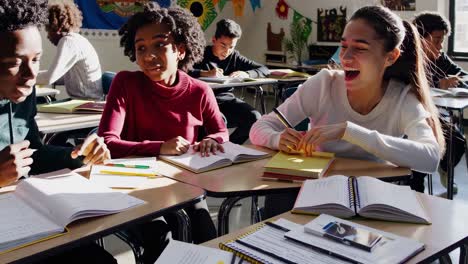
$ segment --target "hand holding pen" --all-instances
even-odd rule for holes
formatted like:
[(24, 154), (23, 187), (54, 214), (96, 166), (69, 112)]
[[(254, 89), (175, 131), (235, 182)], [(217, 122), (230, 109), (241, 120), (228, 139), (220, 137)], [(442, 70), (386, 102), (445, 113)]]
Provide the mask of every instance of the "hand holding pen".
[(278, 148), (282, 151), (286, 153), (295, 154), (301, 152), (296, 148), (298, 147), (303, 135), (302, 133), (297, 131), (293, 128), (291, 124), (286, 118), (278, 109), (274, 108), (273, 111), (276, 115), (277, 117), (282, 123), (286, 128), (282, 134), (280, 135), (280, 139)]
[(31, 170), (30, 166), (33, 162), (31, 155), (37, 150), (29, 148), (30, 142), (26, 140), (10, 145), (0, 151), (0, 187), (10, 184), (14, 182), (23, 176), (27, 176), (30, 170)]

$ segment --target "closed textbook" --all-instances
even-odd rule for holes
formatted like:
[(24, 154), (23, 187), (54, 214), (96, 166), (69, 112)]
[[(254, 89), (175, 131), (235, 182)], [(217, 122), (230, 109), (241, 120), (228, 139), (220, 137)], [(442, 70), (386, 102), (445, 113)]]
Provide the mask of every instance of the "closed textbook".
[(200, 77), (199, 79), (206, 82), (211, 83), (227, 84), (230, 83), (239, 83), (256, 81), (255, 79), (247, 77), (248, 78), (238, 77), (234, 77), (225, 76), (221, 77)]
[(62, 234), (69, 223), (79, 219), (115, 213), (143, 204), (144, 201), (123, 193), (113, 191), (113, 190), (95, 185), (85, 178), (68, 170), (62, 170), (56, 172), (29, 178), (20, 182), (14, 192), (4, 194), (0, 196), (0, 254)]
[(227, 142), (221, 145), (224, 147), (224, 152), (217, 151), (215, 155), (211, 153), (206, 157), (202, 157), (200, 153), (193, 150), (193, 146), (184, 154), (179, 156), (161, 155), (159, 157), (160, 159), (174, 164), (196, 173), (199, 173), (231, 165), (234, 163), (239, 163), (261, 159), (271, 156), (270, 154), (265, 152), (245, 147), (231, 142)]
[(38, 112), (61, 113), (102, 113), (104, 109), (105, 102), (98, 102), (83, 100), (78, 100), (75, 99), (67, 101), (47, 104), (41, 104), (37, 105)]
[(315, 214), (319, 214), (323, 213), (335, 216), (348, 218), (357, 215), (368, 218), (392, 221), (430, 224), (431, 221), (417, 195), (409, 186), (401, 186), (387, 183), (372, 177), (363, 176), (359, 177), (350, 177), (339, 175), (316, 180), (307, 180), (303, 184), (292, 211), (294, 213)]
[(324, 174), (334, 159), (332, 153), (327, 153), (330, 157), (324, 157), (314, 156), (308, 157), (300, 155), (293, 155), (282, 152), (278, 152), (265, 166), (265, 172), (264, 177), (269, 178), (275, 178), (293, 180), (303, 180), (309, 178), (318, 178)]

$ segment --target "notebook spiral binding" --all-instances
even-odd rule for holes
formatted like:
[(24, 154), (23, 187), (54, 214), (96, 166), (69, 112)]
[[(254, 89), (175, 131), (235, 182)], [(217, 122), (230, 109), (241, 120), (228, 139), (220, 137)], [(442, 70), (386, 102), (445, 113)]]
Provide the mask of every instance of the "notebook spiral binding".
[(257, 231), (265, 226), (265, 224), (262, 224), (257, 227), (244, 234), (234, 239), (224, 243), (220, 243), (219, 246), (220, 249), (233, 253), (237, 256), (249, 262), (249, 263), (258, 264), (273, 264), (264, 259), (253, 254), (252, 253), (239, 248), (234, 245), (230, 244), (236, 241), (237, 239), (241, 239)]
[(353, 181), (354, 183), (353, 177), (349, 177), (348, 180), (348, 192), (349, 204), (350, 206), (354, 206), (355, 211), (356, 209), (354, 190), (354, 186)]

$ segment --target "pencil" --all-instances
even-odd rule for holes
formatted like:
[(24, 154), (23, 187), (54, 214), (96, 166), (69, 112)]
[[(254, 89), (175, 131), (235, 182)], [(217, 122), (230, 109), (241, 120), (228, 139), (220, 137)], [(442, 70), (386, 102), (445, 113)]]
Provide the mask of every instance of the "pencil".
[(273, 111), (281, 122), (282, 122), (285, 127), (289, 128), (293, 128), (293, 126), (291, 124), (286, 118), (277, 108), (273, 108)]
[(108, 171), (110, 170), (108, 170), (102, 170), (98, 172), (101, 174), (119, 175), (126, 176), (133, 176), (150, 177), (154, 177), (159, 176), (155, 173), (146, 173), (130, 172)]

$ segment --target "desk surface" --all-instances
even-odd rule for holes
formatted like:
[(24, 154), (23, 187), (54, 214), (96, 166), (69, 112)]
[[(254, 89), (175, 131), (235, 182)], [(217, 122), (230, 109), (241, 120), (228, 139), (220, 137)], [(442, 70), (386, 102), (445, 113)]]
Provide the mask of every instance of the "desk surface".
[[(458, 202), (423, 194), (419, 194), (424, 205), (428, 213), (432, 220), (432, 225), (423, 225), (403, 223), (381, 221), (358, 218), (353, 218), (352, 221), (361, 224), (365, 225), (402, 236), (417, 240), (424, 243), (426, 247), (426, 249), (411, 259), (408, 263), (430, 262), (458, 247), (468, 240), (468, 225), (466, 225), (466, 219), (468, 219), (468, 205)], [(219, 248), (219, 243), (228, 241), (253, 229), (256, 225), (245, 228), (202, 244), (203, 245), (215, 248)], [(292, 214), (288, 212), (273, 218), (273, 219), (284, 218), (300, 224), (305, 224), (315, 218), (315, 216)]]
[(40, 132), (47, 134), (73, 130), (85, 128), (96, 127), (98, 126), (101, 118), (101, 114), (68, 114), (46, 113), (37, 113), (36, 117), (36, 121)]
[[(273, 192), (277, 193), (295, 190), (302, 185), (298, 182), (290, 182), (270, 180), (265, 180), (261, 178), (263, 174), (264, 170), (263, 166), (269, 161), (269, 158), (265, 159), (233, 165), (219, 169), (197, 174), (164, 162), (158, 160), (158, 168), (163, 175), (176, 180), (197, 186), (207, 191), (208, 195), (214, 197), (240, 196), (247, 195), (263, 195)], [(387, 180), (392, 181), (397, 178), (406, 177), (411, 174), (410, 169), (398, 167), (392, 165), (373, 162), (340, 158), (336, 158), (325, 175), (333, 175), (342, 174), (350, 176), (374, 176), (380, 178), (388, 178)], [(259, 148), (264, 151), (275, 152), (264, 148)]]
[(30, 260), (41, 255), (44, 256), (53, 252), (62, 250), (66, 247), (71, 247), (78, 246), (78, 243), (89, 242), (127, 227), (138, 222), (147, 221), (160, 216), (169, 211), (175, 211), (200, 201), (204, 196), (204, 191), (199, 188), (172, 180), (167, 178), (162, 177), (152, 180), (145, 188), (129, 191), (131, 195), (146, 201), (143, 205), (113, 215), (84, 219), (76, 221), (68, 226), (70, 232), (62, 236), (45, 241), (1, 255), (0, 256), (0, 263), (7, 263), (27, 258)]
[(272, 84), (278, 83), (276, 79), (266, 78), (259, 78), (254, 81), (241, 82), (233, 83), (226, 83), (222, 84), (218, 83), (208, 83), (209, 86), (213, 89), (221, 88), (234, 87), (241, 87), (254, 86), (258, 86)]
[(434, 102), (436, 106), (450, 109), (459, 110), (463, 110), (463, 109), (468, 107), (468, 98), (466, 97), (458, 97), (460, 98), (452, 97), (432, 97)]

